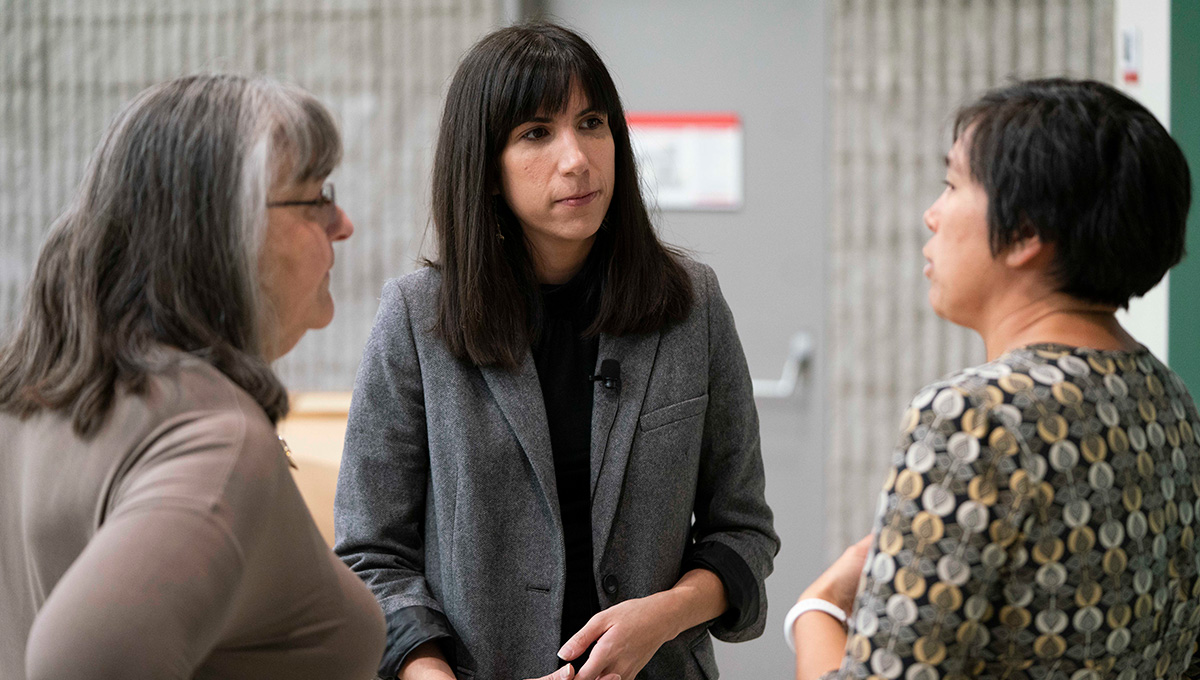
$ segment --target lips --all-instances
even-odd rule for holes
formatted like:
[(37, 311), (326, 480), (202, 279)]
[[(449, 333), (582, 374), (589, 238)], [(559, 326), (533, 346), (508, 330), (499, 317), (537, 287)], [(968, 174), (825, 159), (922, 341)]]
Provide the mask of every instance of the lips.
[(600, 192), (598, 190), (579, 194), (557, 200), (556, 203), (574, 207), (586, 205), (594, 200), (598, 196)]

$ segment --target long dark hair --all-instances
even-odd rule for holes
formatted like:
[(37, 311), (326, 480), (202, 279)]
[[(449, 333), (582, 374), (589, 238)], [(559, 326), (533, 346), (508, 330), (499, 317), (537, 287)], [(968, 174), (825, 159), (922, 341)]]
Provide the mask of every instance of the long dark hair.
[(605, 111), (615, 147), (615, 185), (607, 214), (589, 255), (597, 273), (598, 313), (587, 333), (621, 335), (653, 331), (686, 317), (694, 301), (690, 280), (676, 253), (658, 240), (643, 200), (624, 111), (610, 75), (594, 49), (578, 34), (551, 23), (531, 23), (497, 30), (479, 41), (462, 60), (449, 87), (434, 161), (432, 208), (439, 252), (432, 265), (442, 271), (437, 328), (454, 355), (480, 365), (519, 366), (534, 335), (540, 311), (537, 281), (521, 227), (499, 193), (499, 158), (513, 128), (539, 114), (555, 114), (565, 109), (573, 83), (581, 88), (592, 106)]
[(302, 181), (328, 175), (341, 157), (341, 144), (330, 114), (310, 94), (273, 81), (229, 75), (206, 75), (181, 78), (146, 89), (117, 116), (93, 155), (74, 202), (54, 224), (38, 260), (22, 314), (11, 337), (0, 350), (0, 409), (24, 418), (43, 409), (68, 411), (80, 436), (92, 434), (101, 426), (119, 389), (143, 393), (152, 374), (170, 366), (160, 346), (172, 346), (207, 361), (250, 394), (273, 421), (287, 413), (287, 393), (269, 366), (265, 351), (272, 342), (274, 313), (259, 288), (258, 253), (265, 232), (267, 191), (277, 181)]

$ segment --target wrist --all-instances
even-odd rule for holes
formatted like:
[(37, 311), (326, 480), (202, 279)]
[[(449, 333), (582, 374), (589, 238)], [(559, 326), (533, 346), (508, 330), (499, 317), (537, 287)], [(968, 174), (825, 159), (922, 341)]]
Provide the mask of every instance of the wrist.
[(823, 588), (819, 582), (815, 582), (803, 591), (796, 602), (807, 599), (820, 599), (828, 601), (832, 603), (837, 604), (832, 598), (827, 588)]
[(663, 643), (673, 639), (685, 630), (693, 625), (688, 614), (687, 597), (676, 588), (650, 595), (647, 599), (656, 611), (655, 619), (661, 624), (658, 628), (658, 642)]
[(847, 624), (848, 612), (837, 605), (821, 598), (802, 598), (786, 614), (784, 624), (784, 637), (789, 647), (795, 652), (795, 626), (800, 617), (806, 614), (823, 616), (831, 621), (835, 621), (844, 631)]
[(715, 573), (705, 568), (696, 568), (687, 572), (673, 588), (657, 594), (664, 596), (671, 625), (669, 641), (685, 631), (722, 615), (727, 607), (724, 585)]
[(399, 680), (435, 680), (452, 679), (456, 677), (435, 641), (427, 641), (412, 650), (402, 664), (398, 674)]
[(853, 600), (847, 602), (837, 596), (834, 591), (819, 580), (803, 591), (797, 601), (809, 599), (816, 599), (823, 600), (832, 604), (844, 611), (849, 613), (853, 606)]

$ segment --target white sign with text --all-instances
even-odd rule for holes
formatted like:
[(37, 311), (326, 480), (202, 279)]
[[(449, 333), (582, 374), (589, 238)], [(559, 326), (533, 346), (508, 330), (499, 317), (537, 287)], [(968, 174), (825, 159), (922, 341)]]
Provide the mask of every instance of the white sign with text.
[(739, 210), (743, 203), (743, 138), (740, 117), (730, 113), (629, 113), (625, 116), (629, 126), (641, 177), (649, 198), (663, 210)]

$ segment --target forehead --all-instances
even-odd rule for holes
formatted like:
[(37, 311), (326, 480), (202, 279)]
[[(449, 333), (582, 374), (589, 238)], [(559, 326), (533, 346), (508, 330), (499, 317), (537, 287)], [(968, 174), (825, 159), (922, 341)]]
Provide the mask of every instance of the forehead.
[(967, 155), (969, 150), (967, 146), (967, 135), (963, 134), (955, 141), (945, 157), (945, 163), (948, 169), (955, 172), (965, 172), (968, 166), (968, 160)]

